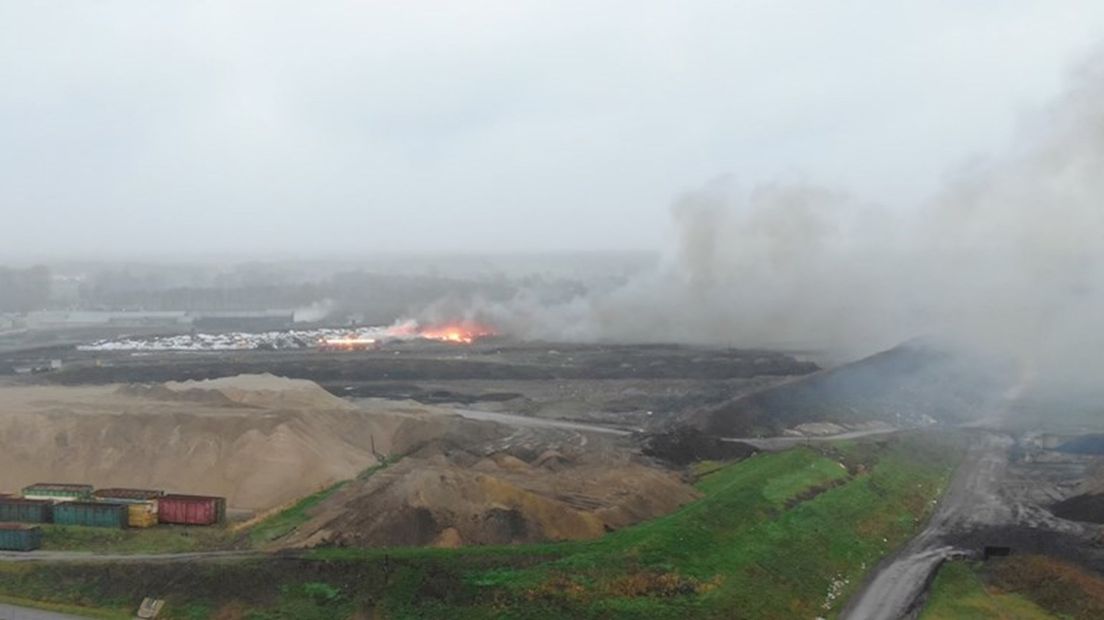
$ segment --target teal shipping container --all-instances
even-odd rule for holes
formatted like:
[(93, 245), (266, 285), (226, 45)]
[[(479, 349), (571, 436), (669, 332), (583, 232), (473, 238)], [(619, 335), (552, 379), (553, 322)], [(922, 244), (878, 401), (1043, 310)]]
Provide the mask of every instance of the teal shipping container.
[(25, 487), (22, 492), (22, 496), (27, 499), (32, 499), (56, 501), (71, 501), (89, 499), (94, 488), (90, 485), (84, 484), (58, 483), (45, 483), (41, 482)]
[(15, 498), (0, 498), (0, 522), (17, 523), (47, 523), (51, 522), (53, 502), (41, 500), (30, 500)]
[(54, 505), (54, 523), (58, 525), (73, 525), (122, 529), (127, 527), (129, 516), (127, 505), (101, 502), (65, 502)]
[(23, 552), (32, 551), (40, 548), (42, 543), (42, 532), (39, 527), (24, 524), (0, 523), (0, 550), (9, 551), (19, 551)]

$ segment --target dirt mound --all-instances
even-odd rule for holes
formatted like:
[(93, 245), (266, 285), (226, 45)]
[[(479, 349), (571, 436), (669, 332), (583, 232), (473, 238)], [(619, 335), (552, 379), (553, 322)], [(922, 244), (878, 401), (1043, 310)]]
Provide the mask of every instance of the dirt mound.
[(342, 409), (352, 409), (353, 405), (331, 394), (312, 381), (279, 377), (269, 374), (241, 375), (216, 379), (163, 383), (162, 387), (170, 392), (183, 396), (188, 396), (204, 401), (208, 399), (223, 400), (242, 405), (267, 409), (300, 408), (323, 409), (327, 408)]
[(330, 395), (314, 384), (261, 376), (143, 388), (110, 386), (69, 388), (46, 386), (0, 388), (0, 490), (13, 490), (41, 479), (124, 487), (163, 488), (181, 492), (226, 496), (232, 508), (263, 510), (284, 504), (340, 480), (352, 478), (387, 455), (405, 452), (443, 435), (456, 418), (433, 410), (374, 403), (357, 409)]
[(651, 434), (644, 437), (642, 451), (647, 455), (678, 465), (684, 465), (703, 460), (731, 460), (747, 458), (757, 451), (753, 446), (739, 442), (724, 441), (693, 427), (681, 426), (664, 432)]
[(550, 448), (527, 462), (512, 453), (495, 453), (481, 458), (451, 450), (435, 451), (433, 455), (407, 458), (370, 478), (351, 483), (314, 510), (311, 521), (279, 545), (283, 546), (306, 546), (318, 544), (371, 547), (379, 546), (503, 544), (596, 538), (606, 532), (665, 514), (697, 497), (697, 492), (672, 473), (616, 457), (607, 463), (589, 462)]
[(1104, 524), (1104, 493), (1090, 493), (1072, 497), (1051, 506), (1051, 513), (1061, 518), (1076, 521)]

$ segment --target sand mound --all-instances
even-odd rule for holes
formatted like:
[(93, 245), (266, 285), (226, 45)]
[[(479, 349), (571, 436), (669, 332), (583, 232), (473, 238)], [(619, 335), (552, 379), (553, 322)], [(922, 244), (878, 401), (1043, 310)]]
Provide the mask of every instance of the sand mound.
[(350, 406), (308, 381), (290, 381), (269, 376), (255, 376), (147, 387), (0, 387), (0, 491), (11, 491), (41, 479), (109, 486), (162, 488), (182, 492), (227, 496), (231, 508), (263, 510), (278, 506), (340, 480), (352, 478), (387, 455), (402, 453), (444, 434), (454, 418), (428, 410), (392, 409), (381, 403), (363, 409)]
[(327, 409), (352, 409), (353, 405), (331, 394), (312, 381), (279, 377), (269, 374), (245, 375), (198, 381), (168, 382), (161, 385), (164, 390), (183, 397), (190, 397), (203, 402), (210, 400), (221, 402), (229, 402), (252, 407), (272, 409), (294, 408)]
[[(638, 462), (613, 439), (471, 421), (439, 409), (408, 403), (364, 400), (358, 408), (332, 396), (313, 383), (261, 375), (147, 386), (59, 387), (0, 387), (0, 491), (10, 491), (39, 480), (93, 484), (99, 487), (143, 487), (227, 497), (231, 508), (263, 511), (282, 506), (341, 480), (354, 480), (314, 509), (310, 522), (276, 546), (305, 546), (330, 543), (363, 546), (492, 544), (594, 538), (607, 531), (667, 513), (697, 496), (695, 491), (671, 473)], [(358, 475), (387, 456), (404, 456), (385, 470), (361, 479)]]

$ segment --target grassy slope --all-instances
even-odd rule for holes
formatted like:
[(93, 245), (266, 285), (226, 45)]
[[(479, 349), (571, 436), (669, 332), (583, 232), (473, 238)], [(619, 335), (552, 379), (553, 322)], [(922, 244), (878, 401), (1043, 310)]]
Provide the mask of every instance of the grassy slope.
[[(461, 616), (452, 604), (436, 608), (419, 597), (391, 603), (390, 610), (398, 617), (448, 616), (476, 618), (500, 610), (502, 617), (726, 617), (773, 618), (814, 617), (835, 611), (877, 559), (910, 537), (950, 474), (946, 458), (930, 458), (929, 447), (910, 441), (896, 443), (882, 453), (864, 456), (879, 459), (872, 472), (787, 509), (787, 505), (804, 492), (847, 475), (838, 462), (805, 449), (757, 457), (706, 476), (699, 485), (706, 497), (671, 515), (610, 535), (595, 543), (573, 545), (563, 559), (532, 568), (512, 570), (496, 569), (467, 577), (471, 583), (488, 585), (495, 595), (474, 598), (494, 600), (494, 605), (477, 605)], [(869, 448), (851, 445), (851, 455)]]
[(253, 546), (263, 546), (271, 543), (291, 533), (310, 519), (308, 512), (338, 491), (349, 482), (344, 481), (303, 499), (287, 509), (261, 521), (249, 530), (248, 538)]
[[(250, 597), (248, 618), (340, 618), (372, 610), (395, 618), (687, 618), (780, 618), (832, 616), (878, 558), (910, 537), (949, 477), (952, 450), (929, 439), (907, 439), (876, 447), (863, 443), (841, 446), (828, 456), (805, 449), (760, 456), (714, 471), (698, 483), (705, 497), (668, 516), (590, 542), (472, 549), (318, 550), (309, 560), (180, 566), (115, 566), (109, 579), (93, 566), (9, 567), (0, 581), (0, 593), (26, 592), (54, 602), (115, 603), (137, 597), (152, 581), (170, 601), (172, 618), (202, 618)], [(851, 479), (839, 461), (867, 464), (867, 468)]]
[(942, 567), (932, 587), (931, 596), (920, 620), (1050, 620), (1059, 618), (1020, 595), (994, 591), (986, 585), (971, 565), (953, 561)]

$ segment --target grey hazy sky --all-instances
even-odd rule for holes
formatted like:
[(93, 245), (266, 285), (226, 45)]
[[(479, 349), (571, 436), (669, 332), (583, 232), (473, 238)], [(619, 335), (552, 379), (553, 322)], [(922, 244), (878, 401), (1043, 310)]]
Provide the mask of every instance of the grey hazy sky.
[(842, 187), (890, 206), (917, 203), (971, 157), (1005, 149), (1020, 117), (1059, 93), (1069, 67), (1104, 39), (1104, 4), (1097, 0), (651, 2), (397, 1), (327, 2), (44, 2), (0, 0), (0, 257), (102, 256), (224, 253), (353, 254), (372, 251), (622, 249), (660, 247), (667, 237), (672, 197), (725, 173), (747, 184), (790, 177)]

